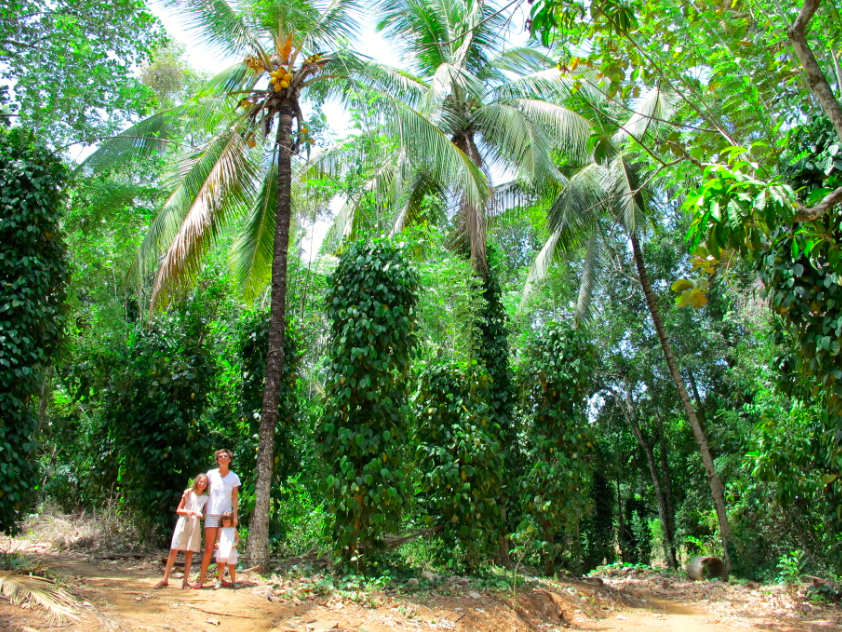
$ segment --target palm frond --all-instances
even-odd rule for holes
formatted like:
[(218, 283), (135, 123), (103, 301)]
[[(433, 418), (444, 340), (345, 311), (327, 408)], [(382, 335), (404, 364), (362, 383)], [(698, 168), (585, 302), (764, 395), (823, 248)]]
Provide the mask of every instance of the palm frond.
[(271, 276), (271, 270), (274, 253), (274, 244), (277, 203), (277, 151), (275, 151), (266, 171), (257, 196), (248, 213), (244, 229), (233, 245), (229, 255), (229, 263), (236, 281), (247, 300), (254, 300), (262, 291)]
[(490, 61), (493, 66), (502, 70), (520, 75), (527, 75), (549, 69), (556, 65), (556, 61), (550, 56), (532, 48), (526, 47), (514, 47), (503, 51), (496, 57)]
[(233, 92), (249, 90), (253, 88), (258, 78), (256, 74), (248, 65), (243, 62), (239, 62), (218, 73), (203, 85), (198, 92), (198, 97), (226, 95)]
[(257, 35), (245, 17), (230, 3), (225, 0), (162, 0), (163, 5), (182, 18), (182, 23), (188, 32), (192, 32), (194, 38), (203, 44), (225, 55), (244, 57), (249, 54), (256, 54), (264, 57), (265, 53)]
[(152, 291), (151, 305), (153, 310), (160, 294), (171, 286), (187, 282), (199, 267), (201, 258), (217, 235), (221, 227), (231, 215), (235, 216), (245, 211), (253, 198), (257, 179), (256, 165), (249, 159), (249, 148), (243, 137), (244, 124), (232, 126), (227, 133), (217, 137), (212, 150), (201, 155), (195, 162), (202, 167), (198, 170), (191, 168), (186, 173), (191, 179), (188, 190), (194, 195), (178, 200), (186, 203), (178, 209), (181, 220), (161, 263)]
[(644, 228), (646, 219), (645, 210), (646, 192), (641, 190), (636, 165), (628, 163), (627, 158), (621, 154), (611, 162), (609, 168), (605, 171), (603, 184), (608, 208), (612, 210), (613, 220), (619, 223), (630, 233), (636, 233)]
[(468, 99), (472, 95), (479, 95), (482, 91), (482, 84), (475, 76), (458, 66), (444, 62), (437, 69), (430, 83), (429, 88), (420, 109), (424, 113), (428, 115), (438, 109), (446, 98), (459, 94), (461, 99)]
[(599, 277), (599, 273), (602, 267), (604, 252), (604, 245), (600, 243), (601, 236), (598, 229), (592, 232), (585, 246), (585, 251), (580, 274), (580, 282), (576, 308), (574, 315), (574, 321), (578, 323), (589, 319), (591, 314), (590, 308), (593, 291)]
[(184, 109), (182, 105), (155, 114), (132, 126), (117, 135), (104, 140), (97, 149), (81, 163), (79, 169), (87, 168), (95, 172), (107, 170), (132, 161), (146, 159), (154, 155), (162, 155), (173, 143), (170, 139), (179, 130), (181, 117)]
[(548, 221), (551, 231), (559, 234), (559, 244), (565, 252), (576, 247), (588, 238), (599, 216), (605, 209), (607, 205), (604, 183), (606, 176), (606, 168), (593, 162), (582, 169), (569, 179), (559, 196), (553, 203), (548, 213)]
[(483, 143), (489, 150), (491, 162), (500, 167), (517, 169), (522, 179), (537, 182), (560, 177), (553, 160), (552, 151), (553, 147), (544, 131), (512, 103), (498, 103), (479, 108), (473, 113), (472, 124), (482, 136)]
[(76, 613), (78, 604), (70, 594), (50, 579), (17, 571), (0, 571), (0, 593), (10, 600), (14, 604), (34, 604), (44, 609), (51, 622), (60, 622), (66, 619), (74, 621), (80, 620)]
[(446, 194), (445, 187), (428, 173), (417, 173), (414, 181), (409, 188), (409, 191), (403, 204), (394, 218), (390, 236), (394, 236), (406, 227), (417, 223), (421, 218), (425, 202), (429, 196), (438, 199), (444, 198)]
[(663, 122), (671, 119), (675, 112), (678, 101), (675, 95), (655, 87), (642, 96), (634, 106), (635, 112), (614, 135), (613, 140), (618, 143), (627, 139), (630, 135), (641, 141), (651, 128), (662, 126)]
[(550, 267), (557, 255), (557, 251), (559, 236), (558, 232), (552, 234), (544, 245), (531, 266), (522, 290), (520, 308), (521, 310), (525, 308), (529, 297), (539, 284), (543, 282), (547, 275)]

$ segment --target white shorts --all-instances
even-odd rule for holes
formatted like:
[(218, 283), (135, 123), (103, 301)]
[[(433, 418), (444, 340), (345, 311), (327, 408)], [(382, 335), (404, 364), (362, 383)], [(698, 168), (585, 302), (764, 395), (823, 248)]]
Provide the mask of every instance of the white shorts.
[(204, 526), (205, 528), (212, 527), (216, 528), (220, 526), (221, 515), (205, 515)]

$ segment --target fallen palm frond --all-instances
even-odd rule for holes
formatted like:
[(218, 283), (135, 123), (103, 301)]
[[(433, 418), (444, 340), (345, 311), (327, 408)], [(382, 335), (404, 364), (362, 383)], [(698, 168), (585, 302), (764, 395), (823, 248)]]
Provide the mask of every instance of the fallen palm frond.
[(0, 571), (0, 595), (4, 596), (9, 599), (12, 604), (34, 604), (43, 608), (51, 622), (67, 619), (78, 621), (76, 613), (77, 604), (74, 598), (65, 590), (57, 585), (53, 580), (44, 577), (28, 574), (30, 569), (20, 569), (11, 571)]

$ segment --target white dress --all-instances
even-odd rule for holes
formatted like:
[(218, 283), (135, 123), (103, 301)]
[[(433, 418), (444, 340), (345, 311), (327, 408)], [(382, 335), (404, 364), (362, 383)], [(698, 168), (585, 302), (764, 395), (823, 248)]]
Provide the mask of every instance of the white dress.
[[(199, 552), (201, 548), (201, 518), (194, 516), (190, 516), (180, 515), (177, 522), (173, 535), (171, 549), (187, 551)], [(188, 490), (185, 502), (183, 509), (187, 511), (193, 511), (201, 514), (208, 501), (208, 494), (195, 495), (192, 490)]]
[(216, 561), (220, 564), (224, 564), (235, 565), (238, 559), (237, 552), (235, 546), (236, 538), (236, 528), (232, 527), (220, 527), (219, 532), (218, 547), (216, 553)]

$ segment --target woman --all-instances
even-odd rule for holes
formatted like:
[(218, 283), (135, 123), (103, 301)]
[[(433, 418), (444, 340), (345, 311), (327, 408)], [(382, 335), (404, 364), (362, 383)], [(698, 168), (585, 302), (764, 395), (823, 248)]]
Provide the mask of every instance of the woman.
[(217, 533), (220, 526), (220, 518), (223, 513), (231, 511), (233, 515), (233, 526), (238, 526), (238, 489), (241, 484), (238, 476), (230, 470), (233, 455), (228, 449), (217, 450), (215, 455), (218, 468), (211, 470), (207, 473), (209, 485), (209, 498), (205, 513), (205, 545), (201, 565), (200, 578), (194, 589), (202, 589), (217, 539)]

